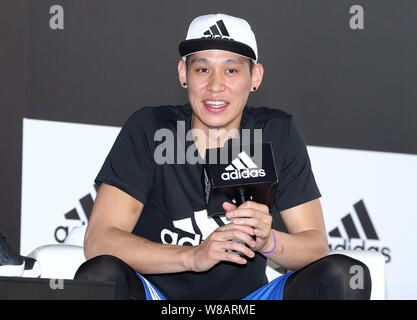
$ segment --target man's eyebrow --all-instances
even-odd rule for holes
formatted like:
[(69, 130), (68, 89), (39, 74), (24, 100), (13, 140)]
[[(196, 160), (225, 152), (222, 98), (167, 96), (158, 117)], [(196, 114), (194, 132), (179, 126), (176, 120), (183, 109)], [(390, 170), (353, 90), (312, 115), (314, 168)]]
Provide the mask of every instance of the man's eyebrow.
[[(201, 63), (210, 64), (209, 60), (205, 58), (201, 57), (199, 58), (190, 59), (192, 60), (190, 62), (191, 64), (196, 63)], [(231, 59), (227, 59), (222, 63), (225, 64), (244, 64), (241, 60), (237, 59), (229, 58)]]
[(243, 62), (241, 60), (237, 59), (228, 59), (224, 62), (226, 63), (239, 64), (243, 64)]
[(208, 59), (204, 58), (192, 58), (190, 62), (191, 64), (196, 63), (204, 63), (208, 64), (209, 63)]

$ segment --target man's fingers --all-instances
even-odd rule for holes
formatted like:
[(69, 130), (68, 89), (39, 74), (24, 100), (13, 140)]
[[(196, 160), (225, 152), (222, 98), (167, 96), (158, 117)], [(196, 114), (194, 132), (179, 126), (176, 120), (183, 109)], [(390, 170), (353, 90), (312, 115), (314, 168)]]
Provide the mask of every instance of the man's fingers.
[(226, 212), (232, 210), (236, 209), (236, 206), (233, 204), (228, 202), (224, 202), (222, 205), (224, 210), (225, 208)]
[(239, 225), (231, 223), (229, 223), (225, 225), (218, 228), (217, 231), (222, 231), (235, 230), (239, 230), (251, 236), (256, 235), (254, 234), (254, 230), (252, 227), (244, 225)]
[[(212, 236), (214, 240), (219, 241), (223, 241), (240, 240), (247, 244), (249, 246), (253, 248), (256, 244), (255, 240), (251, 236), (254, 235), (253, 228), (245, 226), (233, 226), (233, 228), (228, 225), (223, 228), (223, 229), (219, 228), (217, 232)], [(252, 233), (247, 233), (250, 231)]]
[(224, 251), (222, 254), (223, 256), (221, 260), (224, 261), (232, 262), (238, 264), (246, 264), (247, 262), (247, 260), (242, 257), (238, 255), (228, 251)]
[(270, 214), (266, 214), (262, 212), (252, 209), (237, 209), (228, 212), (226, 216), (228, 219), (232, 219), (232, 223), (236, 225), (242, 225), (249, 226), (253, 228), (258, 229), (268, 228), (272, 223), (272, 217)]
[(227, 218), (244, 217), (257, 217), (255, 216), (261, 217), (270, 216), (269, 212), (262, 211), (252, 208), (243, 208), (239, 207), (239, 208), (232, 210), (230, 210), (226, 212), (226, 216)]
[(265, 213), (269, 213), (269, 209), (267, 205), (259, 203), (252, 201), (247, 201), (245, 202), (239, 206), (239, 208), (246, 209), (254, 209)]
[(208, 247), (208, 253), (207, 257), (214, 261), (228, 261), (243, 264), (247, 262), (243, 256), (245, 256), (252, 259), (255, 255), (255, 253), (243, 244), (242, 244), (235, 240), (231, 240), (223, 241), (212, 240)]
[[(255, 255), (255, 253), (243, 244), (235, 240), (231, 240), (224, 243), (223, 244), (223, 250), (236, 256), (240, 256), (237, 253), (239, 253), (249, 258), (253, 258)], [(228, 255), (226, 255), (226, 257), (231, 257)], [(232, 252), (237, 252), (235, 253)]]

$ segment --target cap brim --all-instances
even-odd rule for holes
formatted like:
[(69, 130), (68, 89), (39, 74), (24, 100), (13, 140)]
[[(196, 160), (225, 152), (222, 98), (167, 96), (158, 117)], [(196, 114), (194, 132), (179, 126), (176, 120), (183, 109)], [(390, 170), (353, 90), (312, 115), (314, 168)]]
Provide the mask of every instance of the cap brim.
[(207, 50), (215, 50), (213, 49), (229, 51), (237, 54), (251, 59), (255, 61), (257, 60), (256, 56), (252, 48), (245, 44), (237, 41), (225, 39), (216, 39), (210, 38), (206, 39), (195, 39), (185, 40), (180, 43), (179, 48), (179, 52), (182, 57), (189, 55), (196, 52)]

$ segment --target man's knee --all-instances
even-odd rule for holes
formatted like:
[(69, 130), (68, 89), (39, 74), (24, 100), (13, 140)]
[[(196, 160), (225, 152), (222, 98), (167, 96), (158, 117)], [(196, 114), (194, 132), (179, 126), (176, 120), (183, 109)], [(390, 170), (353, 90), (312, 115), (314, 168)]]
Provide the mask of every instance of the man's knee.
[(79, 280), (110, 281), (115, 283), (115, 299), (131, 299), (142, 300), (146, 299), (144, 288), (141, 280), (134, 270), (126, 263), (117, 257), (109, 255), (101, 255), (88, 260), (80, 266), (75, 275), (74, 279)]
[(125, 263), (120, 259), (114, 256), (108, 255), (101, 255), (90, 259), (84, 262), (78, 269), (73, 279), (80, 280), (109, 281), (115, 281), (119, 280), (123, 277), (124, 269), (126, 268)]
[(338, 254), (332, 254), (318, 260), (308, 265), (302, 269), (292, 274), (287, 281), (284, 290), (284, 298), (289, 299), (328, 299), (337, 300), (341, 299), (350, 300), (366, 300), (370, 298), (371, 286), (371, 278), (369, 269), (365, 264), (360, 261), (344, 255)]
[(362, 262), (345, 255), (339, 254), (332, 254), (318, 261), (322, 270), (322, 274), (324, 278), (328, 278), (323, 282), (331, 284), (334, 288), (333, 291), (336, 298), (351, 300), (366, 300), (370, 298), (371, 288), (371, 277), (369, 268)]

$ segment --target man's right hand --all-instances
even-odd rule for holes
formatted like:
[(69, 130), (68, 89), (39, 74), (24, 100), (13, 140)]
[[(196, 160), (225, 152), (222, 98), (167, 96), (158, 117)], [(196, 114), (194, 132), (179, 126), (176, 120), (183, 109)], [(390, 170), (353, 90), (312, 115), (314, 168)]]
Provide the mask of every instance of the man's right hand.
[[(253, 228), (246, 226), (238, 226), (230, 223), (216, 229), (213, 233), (198, 246), (193, 247), (191, 258), (191, 269), (196, 272), (201, 272), (209, 270), (221, 261), (227, 261), (239, 264), (246, 264), (248, 260), (230, 251), (235, 251), (249, 258), (253, 258), (255, 254), (250, 248), (253, 248), (256, 244), (252, 237), (254, 235)], [(244, 245), (234, 240), (240, 240), (249, 245), (250, 249)]]

